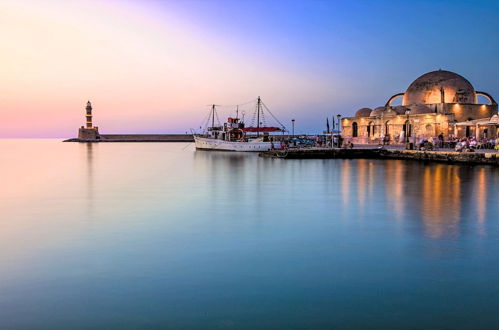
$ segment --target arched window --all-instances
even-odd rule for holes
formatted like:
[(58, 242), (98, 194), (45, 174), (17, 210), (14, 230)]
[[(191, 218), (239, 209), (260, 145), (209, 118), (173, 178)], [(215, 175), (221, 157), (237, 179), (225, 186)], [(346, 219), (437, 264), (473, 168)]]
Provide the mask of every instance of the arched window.
[(353, 130), (352, 135), (353, 137), (357, 137), (358, 135), (358, 124), (355, 122), (353, 122), (352, 128)]
[(408, 139), (412, 134), (412, 126), (409, 120), (406, 120), (404, 124), (403, 129), (406, 139), (407, 142), (408, 140)]
[(431, 136), (432, 136), (434, 132), (433, 130), (433, 126), (430, 124), (429, 124), (425, 125), (425, 127), (426, 135)]
[(372, 136), (370, 135), (374, 135), (375, 131), (374, 133), (374, 124), (371, 120), (367, 126), (367, 136), (370, 137)]
[(386, 121), (385, 124), (385, 135), (389, 135), (389, 121)]

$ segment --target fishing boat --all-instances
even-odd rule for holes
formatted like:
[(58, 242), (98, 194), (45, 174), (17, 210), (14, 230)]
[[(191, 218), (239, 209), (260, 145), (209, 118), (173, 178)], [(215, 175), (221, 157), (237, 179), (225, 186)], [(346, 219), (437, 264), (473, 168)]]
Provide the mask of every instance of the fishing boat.
[[(281, 141), (277, 140), (275, 135), (269, 134), (276, 132), (285, 132), (285, 128), (262, 102), (260, 97), (258, 97), (254, 117), (256, 117), (256, 125), (250, 126), (246, 126), (243, 119), (239, 118), (238, 110), (235, 117), (229, 117), (226, 124), (215, 126), (215, 115), (218, 118), (216, 111), (216, 105), (212, 105), (210, 111), (209, 118), (211, 118), (211, 126), (207, 126), (204, 133), (200, 134), (193, 134), (196, 148), (198, 149), (224, 151), (255, 152), (267, 151), (273, 149), (281, 149)], [(279, 123), (280, 127), (274, 126), (266, 126), (262, 118), (264, 118), (264, 109)]]

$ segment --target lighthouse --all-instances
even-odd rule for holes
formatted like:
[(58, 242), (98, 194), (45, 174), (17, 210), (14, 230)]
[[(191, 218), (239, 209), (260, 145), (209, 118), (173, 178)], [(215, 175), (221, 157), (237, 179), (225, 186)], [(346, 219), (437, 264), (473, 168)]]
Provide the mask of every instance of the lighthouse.
[(92, 121), (92, 106), (90, 101), (87, 101), (86, 110), (86, 127), (87, 129), (91, 129), (93, 128)]
[(85, 109), (86, 110), (85, 115), (86, 121), (85, 126), (81, 126), (78, 133), (78, 139), (83, 142), (88, 142), (97, 141), (101, 138), (98, 131), (98, 127), (94, 127), (93, 124), (92, 117), (92, 105), (90, 101), (87, 101), (87, 103)]

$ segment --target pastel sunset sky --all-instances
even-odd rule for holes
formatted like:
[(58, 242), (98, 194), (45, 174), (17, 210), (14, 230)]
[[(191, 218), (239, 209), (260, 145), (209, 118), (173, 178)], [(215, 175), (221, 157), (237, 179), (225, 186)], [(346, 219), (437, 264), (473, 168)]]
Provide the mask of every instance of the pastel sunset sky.
[(263, 1), (210, 1), (26, 1), (0, 0), (0, 111), (3, 121), (0, 137), (74, 137), (84, 121), (84, 109), (87, 99), (94, 105), (94, 123), (102, 133), (164, 133), (185, 132), (200, 125), (211, 103), (232, 105), (220, 108), (220, 119), (232, 114), (234, 105), (260, 97), (287, 127), (295, 117), (297, 132), (317, 132), (323, 129), (325, 118), (340, 113), (344, 116), (352, 115), (357, 108), (382, 106), (393, 93), (401, 92), (421, 74), (441, 68), (459, 73), (468, 79), (477, 89), (486, 91), (499, 100), (499, 1)]

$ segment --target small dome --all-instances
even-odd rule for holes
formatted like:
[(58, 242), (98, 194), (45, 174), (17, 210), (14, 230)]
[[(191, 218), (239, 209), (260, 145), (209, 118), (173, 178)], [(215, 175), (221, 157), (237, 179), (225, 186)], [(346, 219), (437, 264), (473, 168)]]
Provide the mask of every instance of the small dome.
[(421, 104), (417, 104), (410, 107), (410, 114), (412, 115), (417, 114), (432, 113), (433, 111), (428, 106)]
[(372, 117), (381, 116), (384, 112), (386, 108), (384, 106), (381, 106), (376, 108), (370, 113), (371, 118)]
[(402, 105), (408, 106), (414, 104), (433, 104), (442, 103), (442, 98), (445, 103), (476, 103), (476, 94), (474, 88), (468, 80), (457, 74), (449, 71), (439, 70), (424, 74), (412, 82), (404, 94)]
[(408, 112), (409, 110), (409, 108), (402, 106), (394, 106), (396, 107), (392, 107), (392, 111), (393, 109), (398, 115), (405, 114), (407, 110)]
[(367, 108), (361, 108), (355, 112), (355, 117), (369, 117), (372, 110), (373, 109)]
[(392, 108), (390, 107), (387, 107), (383, 114), (385, 116), (395, 116), (399, 114)]

